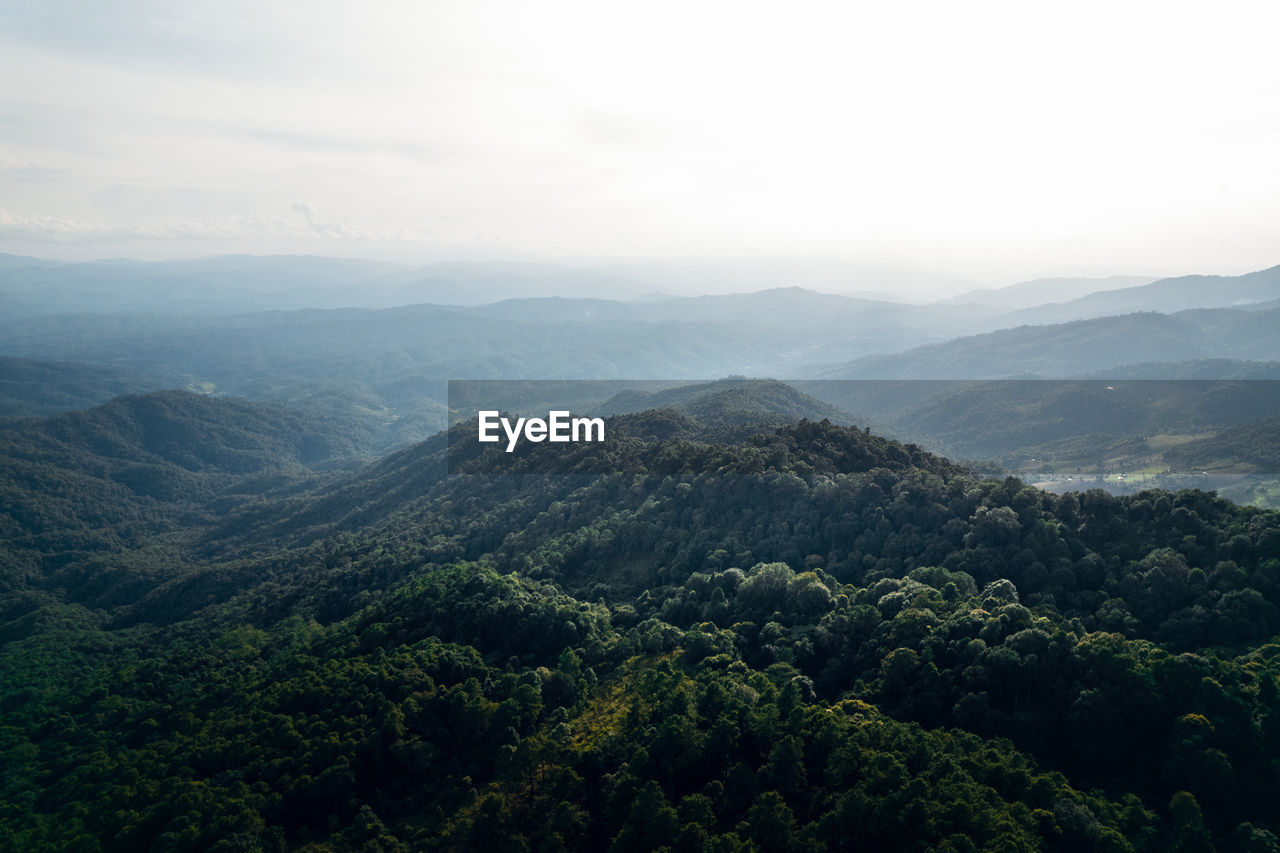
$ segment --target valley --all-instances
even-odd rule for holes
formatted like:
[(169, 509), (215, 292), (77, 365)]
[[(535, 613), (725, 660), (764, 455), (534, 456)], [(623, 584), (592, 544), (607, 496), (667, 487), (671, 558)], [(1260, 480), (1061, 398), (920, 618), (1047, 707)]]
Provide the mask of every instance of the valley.
[[(1278, 391), (1263, 310), (1220, 308), (1099, 320), (1088, 359), (1060, 344), (1081, 327), (1001, 331), (900, 352), (885, 379), (831, 378), (823, 366), (785, 381), (748, 378), (747, 363), (785, 371), (854, 329), (865, 307), (802, 291), (670, 305), (548, 299), (517, 304), (191, 316), (55, 314), (6, 326), (0, 439), (0, 791), (5, 851), (615, 849), (1256, 850), (1275, 840), (1280, 754), (1280, 519), (1275, 511)], [(604, 427), (600, 442), (476, 442), (481, 417), (542, 418), (561, 410)], [(1174, 361), (1133, 329), (1206, 323), (1234, 337), (1210, 359)], [(970, 375), (914, 379), (923, 351)], [(1129, 336), (1110, 375), (1096, 341)], [(1057, 365), (1040, 378), (1000, 374), (1012, 363)], [(1038, 362), (1019, 354), (1034, 333), (1043, 341)]]
[(182, 2), (55, 0), (0, 5), (0, 853), (1280, 853), (1280, 113), (1275, 4), (808, 3)]

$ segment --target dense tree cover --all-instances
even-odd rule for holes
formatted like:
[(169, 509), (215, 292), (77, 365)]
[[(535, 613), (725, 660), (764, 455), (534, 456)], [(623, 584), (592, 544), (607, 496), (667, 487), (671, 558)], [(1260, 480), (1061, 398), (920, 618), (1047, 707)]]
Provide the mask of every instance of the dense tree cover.
[(174, 575), (172, 564), (186, 563), (185, 549), (174, 544), (192, 531), (225, 515), (229, 508), (316, 484), (316, 471), (355, 467), (370, 456), (369, 434), (351, 420), (228, 399), (215, 399), (186, 392), (166, 391), (140, 396), (126, 396), (90, 410), (64, 413), (0, 430), (0, 581), (0, 589), (33, 583), (64, 588), (77, 600), (112, 606), (127, 601), (161, 577)]
[[(304, 494), (230, 505), (188, 526), (143, 534), (109, 554), (13, 577), (0, 603), (0, 745), (5, 766), (0, 807), (11, 850), (260, 849), (603, 849), (1276, 850), (1280, 828), (1280, 517), (1198, 492), (1051, 496), (1012, 479), (987, 481), (952, 463), (859, 430), (809, 422), (718, 444), (687, 415), (652, 413), (618, 418), (615, 442), (567, 448), (567, 470), (614, 470), (612, 474), (542, 475), (536, 452), (473, 455), (453, 477), (444, 474), (444, 437)], [(118, 566), (151, 554), (156, 584), (121, 587)], [(161, 542), (179, 542), (183, 561), (171, 561)]]
[(1253, 361), (1233, 359), (1198, 359), (1189, 361), (1169, 362), (1148, 362), (1111, 368), (1083, 377), (1113, 380), (1119, 379), (1236, 380), (1280, 380), (1280, 361)]
[(1244, 464), (1253, 467), (1261, 473), (1270, 474), (1280, 473), (1280, 416), (1248, 422), (1228, 429), (1217, 435), (1189, 443), (1166, 455), (1171, 461), (1188, 467), (1205, 467), (1224, 464)]
[(100, 404), (125, 394), (155, 391), (166, 386), (158, 378), (141, 373), (100, 366), (15, 358), (0, 356), (0, 420), (37, 416), (81, 409)]
[[(1094, 380), (810, 380), (795, 383), (802, 390), (860, 413), (860, 420), (954, 458), (992, 460), (1002, 468), (1062, 475), (1145, 471), (1148, 487), (1179, 488), (1178, 477), (1188, 471), (1225, 465), (1275, 476), (1280, 470), (1275, 448), (1280, 411), (1280, 383), (1272, 379), (1222, 378), (1236, 372), (1230, 364), (1216, 364), (1222, 371), (1202, 379), (1126, 379), (1110, 375)], [(1111, 482), (1111, 491), (1126, 484)]]
[[(743, 662), (730, 637), (646, 621), (625, 630), (612, 626), (608, 609), (579, 603), (553, 589), (472, 565), (426, 569), (393, 594), (328, 628), (295, 616), (266, 631), (247, 626), (205, 634), (197, 622), (166, 634), (133, 638), (126, 653), (85, 624), (68, 624), (6, 650), (6, 667), (23, 658), (25, 687), (6, 696), (4, 811), (13, 850), (262, 849), (655, 849), (858, 849), (864, 846), (933, 849), (1146, 849), (1189, 830), (1164, 825), (1133, 796), (1112, 799), (1079, 791), (1002, 740), (894, 721), (861, 700), (818, 701), (805, 678), (785, 663), (754, 670)], [(75, 660), (66, 659), (58, 641), (75, 643)], [(85, 673), (82, 660), (95, 657), (99, 668)], [(57, 680), (46, 668), (75, 669)]]
[(752, 380), (739, 377), (731, 377), (717, 382), (690, 385), (654, 392), (628, 390), (614, 395), (599, 405), (599, 412), (610, 414), (658, 410), (668, 410), (687, 415), (704, 424), (758, 424), (778, 418), (778, 425), (794, 423), (802, 419), (817, 420), (827, 419), (841, 423), (852, 423), (852, 416), (836, 407), (807, 394), (799, 393), (792, 385), (774, 380)]

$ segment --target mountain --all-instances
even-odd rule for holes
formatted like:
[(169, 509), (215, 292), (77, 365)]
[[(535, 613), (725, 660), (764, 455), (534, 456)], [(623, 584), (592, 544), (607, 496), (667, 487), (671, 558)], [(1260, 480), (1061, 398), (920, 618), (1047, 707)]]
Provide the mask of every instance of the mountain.
[(1203, 359), (1192, 361), (1162, 362), (1148, 362), (1107, 369), (1082, 377), (1088, 379), (1150, 379), (1203, 380), (1222, 379), (1245, 380), (1280, 380), (1280, 361), (1251, 361), (1235, 359)]
[(98, 460), (176, 465), (190, 472), (232, 475), (260, 472), (276, 468), (302, 467), (317, 470), (356, 464), (369, 453), (353, 423), (313, 417), (295, 410), (232, 399), (216, 399), (183, 391), (162, 391), (149, 394), (124, 396), (95, 408), (51, 416), (2, 432), (9, 458), (41, 459), (55, 452), (77, 454), (92, 453)]
[(356, 259), (290, 255), (263, 256), (229, 255), (158, 262), (118, 260), (57, 264), (12, 256), (0, 263), (0, 298), (24, 306), (29, 314), (142, 311), (175, 314), (209, 313), (233, 314), (270, 309), (367, 307), (380, 308), (422, 303), (478, 305), (519, 297), (558, 295), (568, 297), (602, 296), (614, 299), (629, 299), (650, 293), (654, 287), (604, 272), (553, 264), (519, 263), (440, 263), (419, 267)]
[[(1272, 641), (1280, 626), (1280, 517), (1198, 492), (1052, 496), (1012, 478), (993, 481), (915, 447), (828, 422), (805, 421), (725, 441), (622, 435), (616, 444), (555, 447), (571, 463), (608, 458), (607, 474), (516, 477), (505, 453), (478, 454), (462, 474), (443, 477), (444, 435), (355, 471), (236, 501), (203, 503), (201, 515), (88, 554), (52, 547), (15, 571), (15, 526), (58, 489), (10, 476), (13, 510), (1, 528), (6, 584), (0, 596), (0, 724), (7, 761), (0, 783), (8, 845), (26, 851), (85, 849), (712, 849), (1257, 849), (1274, 840), (1280, 667)], [(102, 479), (116, 462), (141, 458), (209, 477), (240, 476), (226, 455), (264, 473), (295, 456), (295, 427), (263, 431), (285, 415), (239, 402), (169, 393), (48, 420), (27, 438), (52, 476)], [(120, 494), (66, 508), (66, 520), (93, 526), (96, 513), (119, 513)]]
[[(209, 287), (206, 312), (163, 306), (162, 289), (200, 266), (147, 280), (131, 262), (102, 263), (158, 310), (0, 318), (0, 349), (11, 356), (94, 366), (6, 361), (25, 405), (100, 390), (138, 374), (206, 392), (161, 391), (0, 425), (0, 851), (265, 850), (806, 850), (1271, 850), (1280, 846), (1280, 514), (1199, 489), (1054, 494), (931, 452), (967, 444), (1006, 454), (1042, 446), (1098, 465), (1123, 442), (1190, 464), (1271, 464), (1279, 383), (1196, 383), (871, 381), (790, 383), (695, 378), (750, 373), (794, 376), (819, 363), (854, 376), (1077, 376), (1094, 371), (1256, 375), (1278, 360), (1276, 305), (1132, 314), (952, 339), (996, 323), (990, 308), (898, 305), (783, 287), (751, 294), (635, 302), (590, 298), (517, 299), (483, 305), (217, 313), (243, 296)], [(572, 393), (572, 409), (607, 414), (606, 440), (502, 447), (476, 442), (475, 409), (495, 389), (535, 408)], [(867, 412), (894, 417), (898, 440), (868, 429)], [(368, 270), (392, 291), (419, 270)], [(545, 388), (512, 377), (551, 377)]]
[(235, 400), (216, 399), (179, 391), (121, 397), (96, 408), (35, 419), (0, 432), (0, 525), (5, 543), (0, 588), (12, 588), (19, 578), (46, 571), (49, 583), (69, 583), (85, 574), (107, 570), (101, 560), (110, 560), (111, 570), (83, 589), (94, 601), (119, 600), (123, 590), (146, 588), (189, 558), (172, 540), (177, 531), (191, 532), (235, 506), (312, 483), (317, 472), (354, 467), (368, 459), (372, 438), (357, 422)]
[[(608, 272), (549, 263), (464, 263), (439, 263), (420, 269), (413, 280), (399, 289), (399, 304), (425, 303), (474, 306), (516, 299), (555, 296), (565, 298), (624, 300), (643, 299), (653, 296), (652, 285)], [(389, 305), (396, 301), (384, 297), (380, 305)]]
[(966, 458), (1016, 458), (1021, 455), (1037, 455), (1033, 449), (1053, 442), (1114, 440), (1121, 437), (1206, 433), (1280, 413), (1280, 381), (1172, 380), (1109, 380), (1073, 381), (1007, 380), (982, 382), (854, 383), (846, 390), (847, 398), (904, 435)]
[(879, 351), (947, 337), (980, 321), (964, 311), (880, 303), (790, 289), (758, 293), (634, 303), (595, 299), (546, 298), (508, 301), (477, 307), (420, 305), (378, 310), (353, 309), (262, 312), (240, 315), (178, 316), (152, 313), (70, 314), (0, 321), (0, 353), (13, 357), (88, 363), (157, 377), (163, 384), (368, 417), (382, 424), (385, 450), (423, 439), (444, 427), (446, 379), (618, 378), (695, 379), (736, 374), (795, 376), (815, 361), (838, 362)]
[[(1194, 308), (1228, 307), (1280, 299), (1280, 267), (1235, 277), (1190, 276), (1152, 281), (1149, 277), (1071, 278), (1041, 279), (998, 289), (975, 290), (928, 305), (910, 305), (892, 293), (909, 284), (939, 283), (887, 270), (853, 270), (821, 263), (700, 264), (686, 265), (620, 264), (605, 267), (531, 262), (440, 262), (418, 267), (357, 259), (293, 255), (259, 256), (233, 255), (155, 262), (118, 259), (66, 264), (6, 254), (0, 257), (0, 303), (27, 316), (73, 313), (163, 312), (170, 314), (226, 314), (311, 308), (385, 308), (416, 304), (476, 306), (511, 300), (550, 297), (613, 300), (654, 307), (671, 299), (653, 299), (655, 290), (667, 294), (710, 293), (724, 295), (777, 290), (822, 291), (843, 314), (856, 302), (871, 306), (893, 325), (906, 316), (927, 330), (964, 333), (1025, 324), (1043, 324), (1152, 310), (1167, 313)], [(876, 288), (851, 286), (859, 280), (874, 283)], [(987, 321), (1002, 314), (998, 326)]]
[(36, 258), (0, 252), (0, 272), (33, 267), (45, 267), (56, 266), (58, 262), (43, 260)]
[(715, 295), (782, 288), (801, 287), (821, 292), (888, 302), (906, 303), (914, 301), (902, 295), (972, 286), (970, 282), (910, 269), (806, 257), (801, 258), (735, 260), (698, 259), (642, 260), (602, 263), (582, 262), (586, 265), (636, 280), (648, 282), (658, 289), (684, 295), (697, 294)]
[(1280, 298), (1280, 266), (1237, 276), (1193, 275), (1163, 279), (1148, 284), (1094, 293), (1060, 304), (1049, 304), (1030, 307), (1004, 315), (1002, 322), (1009, 325), (1061, 323), (1074, 320), (1151, 311), (1171, 314), (1191, 309), (1234, 307), (1273, 301)]
[[(475, 433), (477, 408), (494, 408), (517, 413), (543, 413), (562, 406), (580, 413), (605, 416), (608, 435), (652, 441), (732, 442), (802, 421), (832, 418), (845, 423), (852, 419), (846, 413), (777, 381), (730, 379), (709, 383), (692, 384), (661, 391), (642, 390), (649, 382), (499, 382), (455, 383), (449, 402), (460, 420), (428, 441), (393, 452), (367, 469), (348, 475), (327, 488), (323, 497), (305, 495), (278, 502), (275, 512), (266, 513), (258, 506), (244, 508), (208, 536), (208, 541), (263, 542), (299, 541), (309, 542), (375, 522), (421, 500), (455, 466), (445, 463), (449, 449)], [(573, 465), (555, 460), (548, 470), (567, 471)], [(593, 472), (609, 471), (615, 464), (611, 461), (589, 469)], [(604, 454), (621, 452), (610, 442)], [(620, 386), (628, 389), (609, 396), (609, 389)], [(581, 394), (579, 406), (569, 392)], [(470, 460), (467, 471), (480, 463)]]
[[(1263, 425), (1280, 415), (1280, 381), (1251, 379), (1108, 380), (856, 380), (794, 381), (798, 388), (827, 402), (860, 412), (859, 422), (872, 424), (878, 432), (909, 441), (995, 471), (1011, 471), (1053, 491), (1082, 491), (1093, 487), (1124, 495), (1152, 488), (1210, 488), (1237, 502), (1265, 506), (1280, 505), (1280, 471), (1257, 463)], [(1215, 447), (1211, 465), (1183, 452), (1184, 447)], [(1225, 438), (1238, 433), (1255, 437), (1240, 441)]]
[(1026, 309), (1047, 304), (1076, 300), (1099, 292), (1138, 287), (1152, 283), (1157, 278), (1149, 276), (1118, 276), (1099, 278), (1073, 277), (1042, 278), (998, 288), (973, 290), (939, 301), (950, 305), (979, 304), (999, 307), (1009, 310)]
[(1170, 454), (1170, 459), (1190, 468), (1211, 468), (1225, 465), (1236, 466), (1242, 463), (1253, 467), (1263, 473), (1273, 475), (1280, 473), (1280, 416), (1267, 418), (1262, 418), (1235, 425), (1212, 436), (1183, 444)]
[(52, 316), (3, 325), (7, 354), (124, 364), (128, 362), (198, 372), (206, 353), (218, 362), (235, 361), (241, 347), (296, 363), (333, 365), (325, 347), (332, 345), (347, 356), (351, 347), (393, 361), (402, 353), (431, 352), (436, 363), (450, 367), (442, 376), (510, 378), (510, 365), (528, 364), (533, 374), (576, 378), (713, 376), (736, 372), (776, 372), (812, 361), (905, 347), (924, 340), (940, 340), (981, 324), (981, 310), (902, 305), (826, 295), (795, 288), (757, 293), (638, 302), (553, 297), (508, 301), (477, 307), (419, 305), (390, 309), (263, 312), (233, 316), (178, 317), (139, 313)]
[(0, 297), (23, 303), (31, 316), (83, 312), (113, 313), (138, 311), (178, 314), (238, 313), (269, 308), (302, 307), (331, 298), (359, 300), (361, 289), (375, 284), (409, 277), (409, 268), (374, 261), (306, 256), (263, 256), (233, 255), (159, 262), (146, 262), (122, 259), (4, 269), (0, 269)]
[(908, 304), (822, 293), (799, 287), (787, 287), (744, 293), (673, 298), (657, 301), (625, 302), (604, 299), (576, 300), (549, 298), (509, 300), (476, 309), (480, 315), (501, 319), (538, 318), (585, 323), (616, 322), (702, 324), (744, 326), (758, 331), (777, 347), (787, 339), (804, 330), (829, 345), (840, 330), (851, 340), (844, 345), (870, 351), (886, 346), (898, 346), (902, 340), (937, 339), (986, 326), (986, 320), (997, 312), (980, 306), (950, 307)]
[(1280, 380), (1112, 380), (865, 380), (795, 381), (797, 388), (841, 406), (854, 409), (912, 439), (966, 458), (1015, 455), (1022, 450), (1052, 441), (1088, 437), (1209, 432), (1280, 413)]
[[(725, 375), (824, 376), (860, 378), (996, 378), (1012, 376), (1081, 376), (1112, 369), (1134, 376), (1129, 365), (1197, 359), (1276, 360), (1276, 309), (1190, 311), (1174, 315), (1140, 314), (1048, 327), (1024, 327), (909, 348), (915, 343), (951, 338), (947, 330), (982, 325), (982, 317), (944, 306), (904, 306), (786, 288), (762, 293), (676, 299), (653, 303), (553, 298), (508, 301), (476, 307), (418, 305), (378, 310), (353, 309), (265, 312), (244, 315), (187, 317), (155, 314), (63, 315), (0, 321), (0, 354), (31, 360), (72, 361), (143, 376), (160, 386), (183, 387), (364, 419), (381, 433), (380, 452), (425, 439), (447, 425), (446, 379), (615, 379), (690, 380)], [(19, 393), (3, 414), (30, 413)]]
[(1280, 309), (1254, 311), (1218, 309), (1187, 311), (1171, 314), (1143, 313), (1043, 326), (1022, 326), (920, 347), (899, 354), (865, 357), (825, 372), (831, 378), (959, 379), (1103, 375), (1111, 369), (1123, 370), (1133, 364), (1215, 359), (1271, 361), (1280, 359), (1280, 348), (1273, 330), (1280, 324)]
[(725, 425), (755, 423), (773, 423), (781, 425), (805, 419), (816, 421), (826, 419), (845, 424), (853, 423), (853, 416), (836, 407), (801, 392), (792, 386), (776, 380), (730, 379), (708, 383), (697, 383), (659, 391), (625, 390), (600, 404), (590, 413), (608, 415), (658, 409), (669, 409), (689, 416), (706, 425)]
[(33, 416), (80, 409), (104, 403), (115, 397), (127, 394), (145, 393), (163, 388), (165, 383), (157, 377), (141, 372), (91, 365), (0, 357), (0, 416)]

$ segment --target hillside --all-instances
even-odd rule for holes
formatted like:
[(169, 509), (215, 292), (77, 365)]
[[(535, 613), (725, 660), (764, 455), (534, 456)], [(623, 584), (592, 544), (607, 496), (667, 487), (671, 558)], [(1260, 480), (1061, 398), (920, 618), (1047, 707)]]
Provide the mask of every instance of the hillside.
[[(367, 525), (423, 500), (448, 472), (482, 474), (486, 465), (514, 473), (566, 473), (615, 474), (627, 467), (619, 457), (656, 454), (655, 443), (668, 441), (735, 442), (803, 420), (843, 413), (776, 380), (725, 380), (650, 393), (631, 388), (609, 397), (595, 409), (573, 407), (577, 410), (606, 416), (608, 442), (580, 453), (542, 453), (527, 447), (509, 457), (495, 453), (446, 460), (450, 446), (461, 446), (475, 434), (476, 418), (457, 422), (448, 433), (393, 453), (368, 468), (337, 481), (320, 494), (295, 497), (266, 506), (254, 505), (235, 513), (203, 540), (210, 547), (224, 548), (230, 543), (260, 547), (265, 543), (310, 542)], [(552, 405), (567, 405), (564, 388), (585, 385), (588, 398), (598, 398), (614, 383), (484, 382), (463, 384), (455, 393), (463, 408), (474, 407), (476, 394), (487, 393), (493, 405), (505, 411), (544, 412)], [(560, 402), (552, 404), (544, 395), (558, 392)], [(623, 387), (647, 383), (620, 382)]]
[(0, 416), (20, 417), (45, 415), (86, 408), (104, 403), (118, 396), (158, 391), (165, 386), (160, 379), (142, 372), (92, 365), (0, 357)]
[(5, 272), (32, 267), (56, 266), (56, 262), (44, 260), (33, 257), (0, 252), (0, 270)]
[(213, 399), (184, 392), (168, 391), (123, 397), (97, 408), (41, 418), (0, 433), (0, 526), (4, 539), (0, 586), (9, 590), (26, 586), (70, 587), (100, 603), (122, 601), (176, 572), (188, 559), (184, 544), (201, 528), (240, 504), (287, 493), (315, 480), (316, 472), (357, 466), (369, 458), (370, 436), (349, 421), (234, 400)]
[[(14, 849), (349, 848), (390, 849), (911, 849), (1245, 849), (1274, 840), (1280, 703), (1274, 636), (1280, 629), (1280, 517), (1197, 492), (1053, 496), (1011, 479), (990, 481), (921, 449), (827, 422), (803, 421), (727, 442), (710, 440), (691, 416), (669, 410), (616, 416), (617, 442), (564, 446), (568, 465), (606, 458), (610, 474), (511, 476), (548, 449), (475, 455), (461, 475), (444, 476), (444, 436), (334, 479), (308, 479), (297, 492), (204, 507), (213, 515), (116, 545), (110, 560), (81, 561), (72, 573), (38, 561), (4, 590), (0, 615), (0, 724), (9, 765), (0, 792)], [(44, 461), (62, 476), (101, 478), (112, 460), (151, 459), (199, 475), (226, 476), (226, 460), (295, 459), (290, 430), (274, 444), (253, 425), (254, 407), (232, 401), (160, 394), (49, 421), (27, 443), (63, 456)], [(163, 541), (180, 546), (182, 561), (154, 561), (147, 584), (119, 585), (118, 566), (144, 560)], [(686, 437), (663, 438), (622, 424), (660, 419), (681, 425)], [(206, 431), (181, 423), (184, 405), (208, 407)], [(36, 486), (15, 496), (19, 509), (49, 492)], [(28, 547), (5, 535), (6, 558)], [(160, 423), (142, 412), (178, 410)]]
[(1218, 359), (1273, 361), (1280, 359), (1280, 348), (1273, 330), (1280, 324), (1280, 308), (1255, 311), (1217, 309), (1179, 312), (1175, 314), (1142, 313), (1042, 326), (1022, 326), (920, 347), (899, 354), (866, 357), (823, 372), (826, 378), (929, 379), (1059, 378), (1092, 374), (1097, 375), (1136, 364)]
[(826, 419), (845, 424), (853, 423), (854, 417), (838, 408), (801, 392), (788, 384), (774, 380), (746, 380), (726, 379), (710, 383), (698, 383), (660, 391), (627, 390), (609, 398), (593, 409), (593, 413), (609, 415), (655, 409), (670, 409), (687, 415), (707, 425), (767, 422), (782, 425), (805, 419), (816, 421)]
[(1205, 359), (1200, 360), (1177, 362), (1147, 362), (1116, 368), (1109, 368), (1080, 378), (1087, 379), (1214, 380), (1280, 380), (1280, 361), (1251, 361), (1235, 359)]
[(1185, 466), (1193, 468), (1211, 468), (1225, 465), (1230, 466), (1249, 465), (1266, 474), (1280, 474), (1280, 416), (1254, 420), (1231, 427), (1214, 436), (1185, 444), (1172, 454), (1172, 458)]
[(1094, 380), (864, 380), (796, 382), (799, 388), (848, 408), (854, 408), (923, 444), (968, 458), (1012, 458), (1047, 443), (1071, 440), (1086, 442), (1099, 438), (1211, 432), (1280, 413), (1280, 382), (1273, 380)]
[[(1234, 441), (1221, 444), (1212, 465), (1199, 464), (1181, 450), (1280, 416), (1280, 382), (1264, 379), (1108, 379), (1082, 380), (836, 380), (795, 382), (795, 386), (823, 400), (864, 413), (860, 420), (901, 439), (913, 441), (956, 458), (985, 462), (1056, 491), (1103, 488), (1114, 493), (1131, 493), (1150, 488), (1211, 488), (1238, 502), (1275, 507), (1280, 493), (1278, 469), (1255, 464), (1256, 451)], [(1264, 364), (1221, 361), (1168, 365), (1174, 375), (1268, 374)]]

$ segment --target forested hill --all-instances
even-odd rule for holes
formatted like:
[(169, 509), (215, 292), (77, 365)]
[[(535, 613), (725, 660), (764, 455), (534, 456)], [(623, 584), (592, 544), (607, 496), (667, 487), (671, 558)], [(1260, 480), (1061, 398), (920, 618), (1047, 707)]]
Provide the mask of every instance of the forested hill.
[(70, 467), (80, 463), (85, 453), (124, 463), (172, 464), (192, 472), (250, 473), (287, 466), (320, 469), (355, 466), (370, 457), (369, 436), (361, 434), (359, 422), (319, 416), (314, 413), (231, 398), (214, 398), (183, 391), (161, 391), (143, 395), (123, 396), (96, 408), (55, 415), (1, 433), (7, 455), (33, 459), (58, 457)]
[[(642, 474), (647, 473), (690, 474), (715, 460), (713, 449), (725, 443), (738, 449), (719, 463), (729, 470), (757, 471), (777, 460), (777, 446), (763, 452), (763, 444), (782, 441), (777, 430), (813, 414), (849, 417), (835, 407), (772, 380), (723, 380), (656, 394), (621, 393), (604, 403), (601, 410), (621, 409), (627, 412), (606, 417), (608, 442), (564, 448), (527, 444), (511, 455), (496, 447), (469, 459), (457, 459), (457, 472), (474, 476), (474, 484), (502, 489), (509, 475), (554, 474), (576, 489), (582, 480), (564, 480), (565, 474)], [(458, 487), (458, 483), (444, 483), (449, 444), (467, 444), (477, 431), (474, 417), (429, 440), (393, 453), (366, 469), (305, 495), (242, 507), (205, 537), (206, 547), (222, 549), (250, 544), (258, 548), (281, 542), (306, 542), (380, 522)], [(836, 429), (832, 440), (818, 447), (796, 448), (809, 465), (838, 465), (900, 469), (911, 464), (943, 470), (965, 470), (911, 447), (854, 429)], [(637, 400), (668, 403), (663, 409), (629, 411)], [(697, 453), (675, 453), (672, 448), (699, 448)]]
[(659, 409), (675, 410), (708, 425), (722, 424), (774, 423), (778, 425), (793, 423), (802, 419), (813, 420), (827, 419), (844, 424), (852, 424), (856, 416), (799, 391), (790, 385), (776, 380), (752, 380), (731, 378), (709, 383), (692, 384), (656, 392), (634, 390), (622, 392), (601, 403), (597, 410), (601, 414), (628, 413)]
[[(922, 450), (829, 422), (804, 421), (731, 441), (716, 440), (685, 413), (618, 415), (617, 442), (565, 447), (566, 453), (607, 456), (613, 474), (512, 476), (535, 452), (477, 454), (462, 473), (443, 477), (444, 436), (301, 494), (226, 507), (219, 526), (189, 529), (182, 562), (152, 567), (149, 585), (87, 595), (160, 541), (121, 545), (110, 561), (63, 559), (57, 585), (32, 581), (4, 591), (0, 638), (3, 849), (532, 850), (1267, 850), (1277, 845), (1280, 749), (1280, 517), (1198, 492), (1052, 496), (1013, 480), (987, 480)], [(669, 438), (650, 427), (664, 419), (679, 427)]]
[[(5, 546), (0, 552), (0, 586), (27, 584), (68, 587), (72, 598), (91, 589), (111, 601), (127, 600), (127, 589), (143, 588), (173, 574), (184, 549), (176, 546), (239, 504), (315, 484), (317, 472), (358, 466), (369, 458), (369, 432), (360, 421), (232, 399), (211, 398), (180, 391), (162, 391), (146, 395), (121, 397), (99, 407), (30, 420), (0, 432), (0, 528)], [(111, 554), (110, 581), (100, 577), (82, 584), (74, 578), (83, 578)]]
[(166, 384), (156, 377), (134, 371), (89, 365), (0, 357), (0, 415), (16, 417), (42, 416), (64, 411), (71, 411), (105, 403), (114, 398), (125, 394), (150, 392), (163, 388)]
[(1256, 420), (1237, 425), (1212, 437), (1189, 443), (1171, 455), (1173, 460), (1189, 466), (1206, 467), (1226, 459), (1251, 463), (1268, 472), (1280, 472), (1280, 417)]

